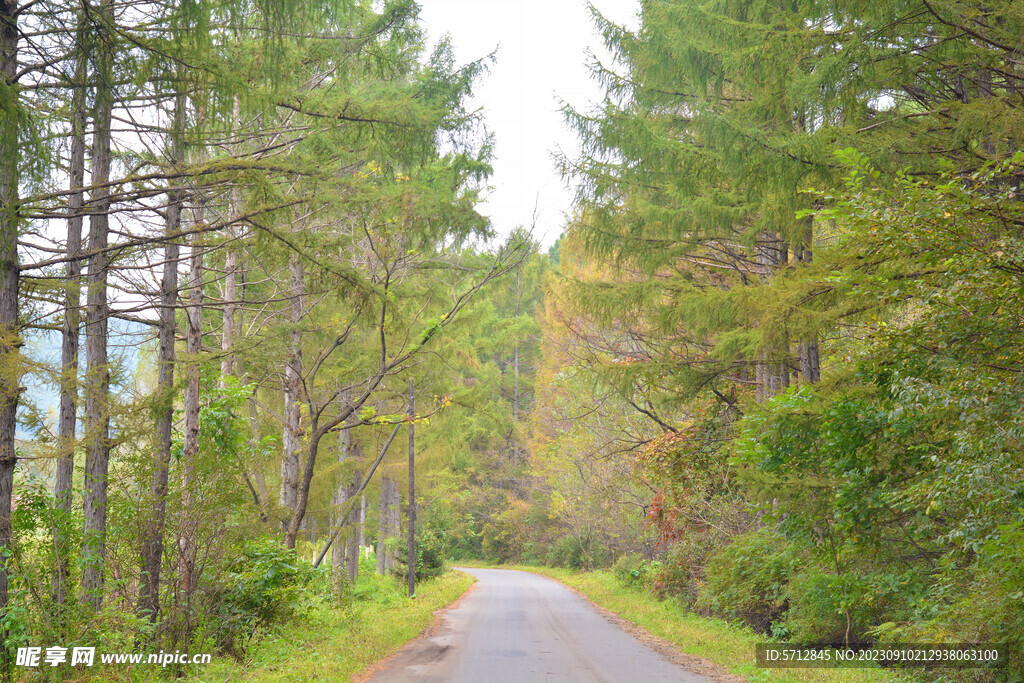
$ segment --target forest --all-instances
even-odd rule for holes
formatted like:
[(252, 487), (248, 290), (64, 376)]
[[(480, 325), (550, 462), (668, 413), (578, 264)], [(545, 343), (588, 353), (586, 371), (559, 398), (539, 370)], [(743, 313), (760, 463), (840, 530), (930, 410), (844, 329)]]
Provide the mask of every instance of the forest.
[(495, 159), (485, 111), (469, 105), (494, 56), (460, 64), (448, 39), (430, 46), (413, 0), (0, 0), (0, 676), (7, 680), (78, 680), (88, 674), (129, 681), (200, 675), (189, 666), (116, 674), (65, 663), (32, 671), (16, 659), (27, 646), (100, 646), (113, 650), (202, 652), (245, 663), (278, 626), (379, 598), (438, 580), (454, 562), (607, 570), (621, 585), (682, 614), (719, 619), (767, 640), (796, 643), (1008, 643), (1014, 667), (961, 671), (962, 680), (1020, 680), (1024, 614), (1024, 3), (1004, 0), (641, 0), (637, 27), (618, 25), (591, 7), (593, 26), (611, 59), (589, 61), (603, 101), (561, 112), (581, 151), (557, 154), (552, 174), (575, 189), (575, 205), (546, 247), (534, 225), (500, 235), (480, 208)]

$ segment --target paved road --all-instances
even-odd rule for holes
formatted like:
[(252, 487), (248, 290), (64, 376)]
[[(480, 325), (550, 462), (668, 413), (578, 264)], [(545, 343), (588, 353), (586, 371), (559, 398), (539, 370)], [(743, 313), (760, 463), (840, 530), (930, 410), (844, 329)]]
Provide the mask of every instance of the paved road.
[(405, 681), (471, 683), (530, 683), (542, 681), (617, 682), (665, 682), (707, 683), (710, 679), (694, 674), (665, 659), (637, 639), (614, 626), (581, 597), (552, 580), (526, 572), (490, 569), (463, 569), (479, 579), (475, 589), (454, 608), (443, 613), (441, 625), (434, 634), (409, 643), (370, 680), (374, 683)]

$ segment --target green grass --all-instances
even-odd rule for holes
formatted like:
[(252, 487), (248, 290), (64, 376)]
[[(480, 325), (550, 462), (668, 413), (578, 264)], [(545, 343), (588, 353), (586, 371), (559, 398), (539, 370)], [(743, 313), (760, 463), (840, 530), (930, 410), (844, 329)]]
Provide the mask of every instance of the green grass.
[(318, 599), (288, 622), (277, 625), (254, 646), (245, 662), (240, 663), (225, 657), (215, 658), (213, 663), (195, 670), (189, 680), (221, 683), (228, 681), (329, 681), (334, 682), (348, 680), (374, 663), (386, 657), (406, 642), (414, 638), (433, 621), (435, 611), (452, 603), (474, 582), (473, 578), (460, 572), (450, 571), (441, 577), (419, 585), (416, 599), (407, 598), (397, 580), (372, 575), (361, 578), (354, 590), (355, 598), (348, 607), (338, 608)]
[(645, 591), (625, 587), (608, 571), (582, 572), (554, 568), (517, 566), (508, 568), (530, 571), (551, 577), (587, 596), (593, 602), (639, 626), (648, 632), (678, 647), (682, 652), (703, 658), (729, 672), (743, 677), (752, 682), (782, 682), (813, 681), (858, 683), (863, 682), (909, 680), (878, 669), (765, 669), (756, 667), (754, 661), (754, 645), (766, 639), (748, 629), (683, 611), (675, 602), (659, 600)]

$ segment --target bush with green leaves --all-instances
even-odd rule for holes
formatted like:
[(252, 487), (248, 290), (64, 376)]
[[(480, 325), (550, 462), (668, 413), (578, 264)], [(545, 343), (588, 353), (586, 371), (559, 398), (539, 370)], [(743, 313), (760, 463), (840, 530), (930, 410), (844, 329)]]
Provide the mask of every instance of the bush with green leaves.
[[(435, 578), (444, 573), (446, 567), (445, 546), (444, 539), (433, 527), (422, 527), (417, 528), (416, 541), (416, 554), (415, 575), (416, 581), (424, 581)], [(403, 580), (408, 576), (408, 545), (406, 539), (396, 539), (388, 539), (393, 543), (396, 554), (396, 561), (392, 568), (392, 574), (397, 578)]]
[(596, 536), (582, 539), (575, 536), (564, 536), (549, 545), (544, 556), (544, 565), (556, 567), (563, 567), (573, 569), (591, 569), (605, 567), (611, 564), (612, 553), (604, 539)]
[(265, 539), (247, 543), (217, 576), (217, 583), (210, 587), (215, 607), (208, 616), (209, 621), (206, 625), (207, 635), (223, 651), (240, 656), (249, 641), (259, 628), (285, 616), (298, 606), (303, 589), (314, 576), (313, 568), (278, 541)]
[(688, 608), (696, 603), (704, 584), (708, 555), (728, 541), (728, 537), (724, 534), (716, 532), (699, 533), (690, 531), (682, 534), (669, 545), (660, 559), (660, 564), (651, 572), (650, 585), (655, 594), (660, 598), (675, 598)]
[(779, 634), (778, 624), (786, 614), (788, 607), (788, 593), (789, 583), (798, 566), (798, 558), (791, 543), (771, 528), (767, 527), (738, 536), (731, 544), (711, 553), (707, 565), (705, 582), (697, 603), (698, 607), (725, 618), (744, 622), (759, 632)]
[(647, 585), (652, 574), (660, 569), (661, 563), (657, 560), (649, 561), (637, 553), (623, 553), (612, 566), (612, 571), (617, 580), (629, 587), (639, 588)]

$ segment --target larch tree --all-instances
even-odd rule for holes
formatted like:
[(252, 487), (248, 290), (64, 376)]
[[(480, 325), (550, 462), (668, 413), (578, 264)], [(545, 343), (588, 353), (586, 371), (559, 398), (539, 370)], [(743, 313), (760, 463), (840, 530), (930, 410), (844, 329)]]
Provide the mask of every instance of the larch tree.
[(6, 609), (9, 601), (9, 556), (12, 545), (11, 517), (15, 467), (17, 463), (15, 440), (18, 401), (20, 393), (20, 332), (18, 324), (19, 262), (17, 249), (21, 219), (19, 208), (20, 160), (19, 147), (20, 125), (23, 115), (18, 90), (19, 7), (17, 2), (5, 0), (0, 5), (0, 73), (3, 79), (3, 91), (0, 97), (2, 116), (0, 123), (0, 360), (2, 364), (0, 371), (0, 544), (3, 554), (0, 561), (0, 609)]
[(820, 118), (792, 82), (807, 77), (806, 59), (827, 45), (827, 36), (805, 24), (795, 4), (780, 6), (776, 3), (702, 3), (672, 0), (643, 2), (640, 29), (633, 33), (596, 18), (621, 68), (594, 66), (608, 90), (604, 110), (590, 114), (565, 110), (580, 135), (586, 155), (579, 160), (565, 160), (564, 172), (580, 181), (580, 214), (575, 228), (592, 254), (618, 264), (623, 275), (611, 288), (582, 287), (580, 302), (608, 320), (623, 312), (638, 324), (634, 338), (641, 347), (617, 352), (640, 360), (657, 346), (672, 352), (654, 351), (653, 363), (633, 364), (621, 374), (639, 379), (647, 370), (668, 380), (674, 393), (709, 392), (734, 409), (733, 390), (755, 383), (760, 400), (781, 392), (795, 373), (812, 383), (820, 377), (814, 317), (795, 309), (786, 297), (773, 305), (776, 274), (795, 265), (810, 263), (813, 239), (810, 222), (797, 215), (809, 202), (800, 192), (831, 176), (830, 139), (811, 133)]
[[(82, 242), (87, 114), (86, 109), (86, 97), (88, 70), (86, 42), (87, 38), (85, 12), (79, 9), (76, 20), (73, 81), (68, 85), (71, 92), (68, 165), (69, 185), (66, 252), (68, 258), (64, 291), (64, 318), (62, 328), (62, 345), (58, 436), (60, 455), (56, 471), (54, 493), (65, 516), (61, 523), (64, 530), (70, 525), (73, 506), (72, 491), (78, 415), (79, 382), (79, 352), (81, 329), (81, 306)], [(65, 531), (57, 531), (62, 537), (55, 540), (59, 562), (55, 586), (55, 599), (59, 606), (63, 604), (70, 590), (70, 562), (73, 549)]]
[[(0, 589), (0, 610), (15, 600), (30, 607), (25, 633), (94, 634), (97, 615), (133, 608), (131, 637), (193, 647), (198, 625), (215, 624), (225, 650), (237, 643), (236, 624), (221, 617), (231, 598), (222, 581), (260, 540), (277, 560), (292, 557), (299, 535), (357, 519), (375, 472), (352, 478), (355, 455), (377, 425), (397, 430), (441, 410), (417, 374), (433, 362), (437, 337), (468, 323), (466, 313), (496, 279), (516, 269), (532, 246), (519, 239), (493, 251), (475, 244), (494, 235), (477, 208), (491, 153), (490, 141), (467, 100), (485, 62), (457, 66), (446, 41), (428, 55), (414, 2), (163, 0), (86, 0), (69, 7), (45, 1), (0, 6), (0, 70), (3, 74), (0, 131)], [(504, 299), (514, 343), (493, 352), (506, 364), (512, 439), (528, 403), (528, 295)], [(49, 380), (61, 395), (52, 430), (36, 395), (23, 400), (24, 369)], [(61, 337), (60, 363), (41, 362), (36, 348), (22, 352), (23, 324), (31, 335)], [(47, 118), (41, 139), (54, 140), (53, 168), (32, 129), (35, 107)], [(286, 498), (276, 511), (268, 494), (283, 455)], [(350, 455), (348, 463), (321, 463), (321, 452), (339, 442)], [(405, 386), (416, 375), (418, 415), (405, 415)], [(392, 525), (397, 526), (398, 487), (388, 483)], [(21, 426), (36, 437), (16, 445), (33, 453), (23, 459), (14, 442)], [(359, 559), (354, 537), (344, 552), (350, 573)], [(532, 271), (523, 266), (519, 283), (528, 288)], [(85, 610), (71, 605), (74, 583)]]
[(89, 14), (96, 37), (92, 78), (95, 95), (93, 106), (93, 135), (91, 147), (91, 191), (86, 210), (89, 217), (88, 260), (86, 271), (87, 300), (85, 310), (86, 358), (84, 440), (86, 447), (84, 498), (84, 535), (82, 583), (83, 599), (97, 612), (103, 602), (104, 568), (106, 549), (108, 474), (110, 454), (110, 373), (108, 353), (109, 307), (107, 287), (110, 261), (109, 242), (111, 195), (109, 185), (112, 160), (112, 116), (114, 105), (116, 34), (111, 0), (102, 0), (100, 5), (89, 8)]

